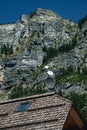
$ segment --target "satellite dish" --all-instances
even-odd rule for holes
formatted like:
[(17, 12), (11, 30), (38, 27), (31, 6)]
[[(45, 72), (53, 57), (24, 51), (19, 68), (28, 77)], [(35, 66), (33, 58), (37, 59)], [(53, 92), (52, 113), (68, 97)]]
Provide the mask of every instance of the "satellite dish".
[(52, 89), (54, 87), (55, 83), (54, 79), (52, 77), (48, 77), (45, 81), (45, 84), (48, 89)]

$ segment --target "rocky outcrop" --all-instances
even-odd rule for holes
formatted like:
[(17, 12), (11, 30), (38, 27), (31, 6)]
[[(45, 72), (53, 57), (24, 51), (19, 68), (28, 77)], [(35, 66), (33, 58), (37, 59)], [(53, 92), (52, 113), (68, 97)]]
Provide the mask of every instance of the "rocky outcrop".
[[(52, 70), (54, 73), (59, 71), (60, 68), (67, 68), (67, 66), (72, 65), (76, 68), (82, 61), (82, 59), (84, 56), (87, 49), (87, 45), (86, 47), (87, 41), (86, 36), (81, 37), (85, 29), (85, 27), (84, 26), (83, 31), (79, 32), (79, 28), (78, 25), (73, 22), (69, 20), (64, 19), (52, 11), (39, 8), (35, 12), (30, 14), (29, 16), (25, 15), (22, 15), (19, 20), (15, 23), (11, 24), (0, 25), (0, 66), (2, 67), (0, 70), (0, 79), (1, 88), (4, 89), (11, 88), (16, 86), (20, 84), (23, 85), (27, 86), (32, 85), (40, 81), (42, 82), (47, 78), (46, 71), (41, 71), (41, 69), (43, 62), (43, 57), (45, 54), (45, 52), (43, 52), (43, 47), (47, 47), (57, 48), (65, 44), (69, 44), (72, 43), (72, 39), (77, 35), (77, 37), (78, 45), (71, 51), (66, 54), (61, 54), (53, 58), (53, 60), (49, 61), (50, 62), (46, 64), (49, 66), (49, 70)], [(9, 43), (9, 48), (11, 45), (13, 50), (11, 54), (6, 53), (2, 53), (2, 46), (4, 45), (8, 45)], [(80, 41), (79, 37), (80, 35), (81, 39)]]

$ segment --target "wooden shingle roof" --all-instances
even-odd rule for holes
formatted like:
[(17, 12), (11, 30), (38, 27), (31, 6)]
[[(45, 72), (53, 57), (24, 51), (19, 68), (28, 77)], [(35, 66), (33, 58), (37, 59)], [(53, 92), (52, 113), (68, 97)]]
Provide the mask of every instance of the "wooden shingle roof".
[[(48, 94), (44, 94), (33, 96), (22, 98), (16, 99), (0, 102), (0, 130), (34, 130), (62, 130), (68, 115), (71, 108), (72, 104), (71, 102), (65, 99), (58, 96), (54, 93), (46, 93)], [(21, 103), (26, 103), (24, 102), (29, 102), (30, 104), (26, 111), (23, 111), (19, 112), (15, 111), (16, 109), (20, 104)]]

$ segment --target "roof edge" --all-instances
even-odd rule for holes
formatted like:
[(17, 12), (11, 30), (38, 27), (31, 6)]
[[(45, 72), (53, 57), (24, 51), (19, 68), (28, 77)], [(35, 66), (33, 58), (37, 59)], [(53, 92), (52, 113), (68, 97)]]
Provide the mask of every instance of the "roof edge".
[(49, 92), (51, 93), (47, 93), (35, 95), (24, 97), (12, 99), (3, 101), (0, 102), (0, 106), (2, 104), (5, 104), (19, 101), (31, 99), (44, 97), (49, 96), (51, 96), (57, 93), (53, 92)]
[(59, 94), (55, 92), (56, 95), (63, 100), (66, 100), (64, 101), (71, 103), (69, 104), (73, 104), (73, 102), (65, 97), (58, 95)]

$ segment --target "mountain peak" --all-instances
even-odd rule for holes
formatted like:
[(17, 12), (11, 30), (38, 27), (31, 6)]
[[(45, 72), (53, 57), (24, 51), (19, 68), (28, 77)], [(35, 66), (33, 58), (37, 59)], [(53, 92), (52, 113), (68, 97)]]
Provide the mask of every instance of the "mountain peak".
[(51, 10), (41, 8), (37, 8), (36, 11), (36, 15), (41, 16), (45, 15), (44, 16), (46, 15), (49, 16), (57, 16), (57, 14)]
[[(68, 49), (73, 48), (72, 43), (73, 39), (75, 40), (74, 41), (79, 39), (79, 33), (78, 25), (74, 23), (64, 19), (59, 16), (54, 12), (50, 10), (40, 8), (36, 8), (38, 9), (29, 16), (27, 15), (22, 15), (17, 23), (12, 24), (8, 25), (1, 25), (0, 28), (0, 65), (2, 65), (0, 72), (1, 78), (2, 81), (2, 77), (3, 78), (3, 82), (1, 81), (1, 89), (2, 88), (17, 86), (18, 86), (18, 84), (24, 85), (26, 86), (27, 84), (32, 86), (36, 83), (41, 81), (41, 83), (46, 79), (45, 77), (46, 72), (41, 76), (42, 71), (38, 76), (38, 77), (34, 76), (34, 74), (39, 68), (39, 66), (44, 65), (47, 59), (45, 58), (45, 62), (44, 61), (44, 57), (48, 57), (49, 61), (49, 65), (47, 64), (49, 67), (50, 65), (49, 71), (51, 71), (55, 73), (56, 70), (58, 73), (60, 68), (67, 68), (67, 66), (72, 65), (76, 67), (77, 68), (81, 59), (79, 58), (79, 54), (76, 53), (74, 49), (72, 52), (73, 54), (68, 55), (69, 52), (67, 53), (65, 58), (65, 53), (61, 51), (61, 48), (66, 49), (65, 47), (68, 46)], [(60, 48), (61, 53), (62, 57), (58, 55), (57, 56), (59, 48)], [(81, 51), (81, 55), (80, 57), (84, 56), (84, 55)], [(50, 80), (49, 77), (46, 81), (48, 82)], [(81, 50), (77, 48), (76, 48), (76, 50)], [(49, 82), (54, 81), (53, 79)], [(51, 54), (50, 50), (51, 51), (53, 52)], [(73, 55), (75, 56), (70, 56)]]

